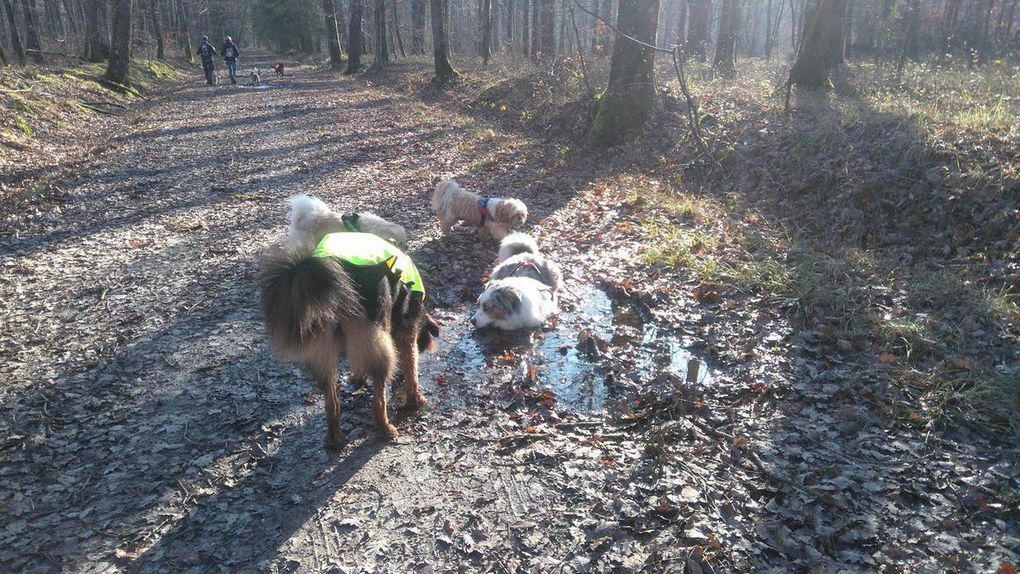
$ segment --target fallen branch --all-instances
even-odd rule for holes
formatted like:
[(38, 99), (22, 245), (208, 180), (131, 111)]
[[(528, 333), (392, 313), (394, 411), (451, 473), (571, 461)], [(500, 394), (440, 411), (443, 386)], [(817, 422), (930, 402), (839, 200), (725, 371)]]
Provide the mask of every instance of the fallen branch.
[(79, 102), (78, 105), (85, 108), (101, 114), (110, 115), (114, 116), (119, 115), (119, 112), (115, 112), (88, 104), (83, 102)]

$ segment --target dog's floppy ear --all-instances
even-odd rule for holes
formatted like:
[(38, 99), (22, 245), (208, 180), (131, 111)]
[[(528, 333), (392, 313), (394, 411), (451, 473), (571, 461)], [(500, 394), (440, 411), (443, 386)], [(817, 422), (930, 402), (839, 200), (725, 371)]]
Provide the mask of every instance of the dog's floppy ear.
[(493, 296), (494, 302), (504, 308), (509, 313), (514, 311), (520, 307), (522, 303), (522, 300), (519, 292), (513, 287), (507, 286), (499, 289)]

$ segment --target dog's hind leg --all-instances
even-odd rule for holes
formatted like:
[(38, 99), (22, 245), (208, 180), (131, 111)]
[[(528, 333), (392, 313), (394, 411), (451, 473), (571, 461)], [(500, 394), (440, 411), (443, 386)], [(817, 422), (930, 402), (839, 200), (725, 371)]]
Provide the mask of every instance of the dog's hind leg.
[(405, 407), (411, 409), (418, 409), (424, 407), (428, 401), (423, 397), (420, 391), (418, 372), (418, 352), (416, 331), (409, 333), (400, 335), (396, 341), (399, 366), (404, 382), (406, 397)]
[(395, 438), (398, 434), (397, 430), (389, 421), (387, 413), (387, 401), (386, 397), (387, 385), (395, 369), (396, 362), (393, 341), (388, 332), (381, 326), (365, 320), (354, 320), (343, 324), (346, 344), (346, 355), (353, 378), (371, 378), (373, 383), (373, 412), (378, 426), (389, 438)]
[(325, 413), (327, 425), (327, 433), (325, 441), (326, 448), (333, 450), (338, 450), (346, 440), (340, 425), (339, 412), (339, 403), (337, 393), (337, 365), (339, 358), (341, 344), (336, 337), (330, 334), (321, 334), (310, 345), (307, 361), (308, 368), (314, 375), (325, 395)]

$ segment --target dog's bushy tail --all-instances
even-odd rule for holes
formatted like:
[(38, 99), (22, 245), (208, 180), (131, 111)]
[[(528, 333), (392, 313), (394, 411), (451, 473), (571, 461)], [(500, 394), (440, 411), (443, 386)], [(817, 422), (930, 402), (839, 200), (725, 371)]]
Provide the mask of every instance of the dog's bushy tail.
[(352, 280), (340, 263), (331, 258), (310, 257), (304, 248), (286, 244), (270, 250), (263, 258), (258, 280), (261, 290), (261, 303), (271, 344), (284, 358), (303, 359), (310, 351), (311, 343), (321, 334), (335, 332), (341, 323), (357, 317), (364, 317), (365, 313)]
[(448, 192), (455, 192), (460, 190), (460, 187), (453, 179), (445, 178), (438, 183), (434, 191), (431, 202), (433, 210), (439, 209), (442, 201)]
[(498, 261), (502, 262), (511, 257), (518, 254), (523, 253), (539, 254), (539, 249), (536, 241), (530, 236), (524, 233), (516, 232), (508, 235), (501, 241), (498, 254)]

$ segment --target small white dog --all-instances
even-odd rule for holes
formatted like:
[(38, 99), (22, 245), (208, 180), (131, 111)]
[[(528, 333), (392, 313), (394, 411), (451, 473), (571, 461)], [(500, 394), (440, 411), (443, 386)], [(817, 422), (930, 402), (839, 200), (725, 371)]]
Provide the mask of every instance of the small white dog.
[(524, 224), (528, 216), (527, 206), (519, 199), (483, 198), (476, 194), (462, 190), (458, 184), (451, 179), (445, 179), (437, 185), (432, 197), (432, 206), (438, 215), (443, 233), (447, 234), (459, 220), (478, 228), (480, 233), (490, 235), (498, 240), (502, 240), (514, 228)]
[(491, 273), (490, 281), (478, 299), (479, 308), (471, 320), (476, 328), (492, 326), (506, 330), (537, 327), (543, 324), (550, 316), (558, 311), (557, 294), (562, 285), (562, 275), (558, 265), (542, 256), (534, 239), (524, 233), (512, 233), (502, 240), (499, 252), (498, 263)]
[(359, 212), (341, 215), (334, 212), (321, 200), (305, 195), (299, 195), (290, 200), (291, 207), (289, 213), (290, 226), (287, 235), (293, 240), (310, 249), (314, 249), (318, 240), (328, 233), (341, 232), (360, 232), (369, 233), (404, 246), (407, 241), (407, 234), (402, 226), (388, 221), (370, 212)]

